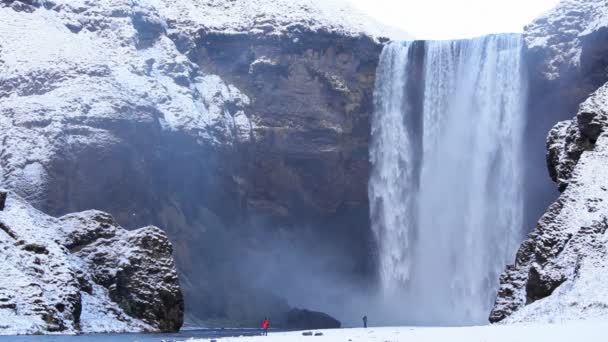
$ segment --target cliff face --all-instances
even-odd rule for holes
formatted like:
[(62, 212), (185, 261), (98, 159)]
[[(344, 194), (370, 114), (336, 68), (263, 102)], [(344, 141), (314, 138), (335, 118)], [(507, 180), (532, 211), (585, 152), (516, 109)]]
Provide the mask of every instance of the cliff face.
[[(490, 317), (491, 322), (546, 321), (564, 320), (607, 315), (605, 294), (606, 234), (608, 209), (605, 205), (607, 184), (606, 167), (608, 160), (606, 153), (607, 143), (605, 132), (607, 121), (607, 86), (603, 85), (608, 79), (605, 69), (608, 63), (602, 50), (606, 47), (605, 20), (608, 16), (608, 7), (604, 2), (590, 1), (562, 1), (557, 8), (528, 27), (526, 33), (532, 70), (536, 70), (532, 86), (533, 116), (557, 110), (565, 111), (588, 97), (579, 107), (576, 118), (558, 123), (551, 131), (547, 139), (547, 164), (550, 175), (562, 194), (549, 208), (518, 252), (515, 264), (508, 267), (501, 277), (501, 285), (495, 307)], [(551, 106), (547, 103), (560, 99)]]
[[(221, 1), (37, 1), (2, 1), (0, 5), (2, 44), (0, 48), (0, 129), (3, 137), (0, 158), (2, 182), (39, 208), (56, 215), (95, 207), (111, 213), (123, 226), (131, 228), (151, 223), (165, 228), (173, 245), (191, 316), (216, 319), (257, 320), (260, 312), (287, 313), (289, 293), (278, 293), (271, 287), (279, 275), (292, 274), (295, 278), (332, 271), (344, 278), (361, 280), (362, 284), (373, 275), (373, 257), (367, 255), (372, 239), (368, 221), (367, 182), (369, 169), (367, 149), (375, 69), (381, 46), (369, 33), (377, 28), (365, 18), (331, 2), (319, 8), (319, 2)], [(316, 255), (300, 266), (295, 259), (276, 270), (258, 270), (258, 265), (291, 249)]]
[(602, 1), (565, 0), (553, 9), (526, 27), (524, 35), (527, 47), (525, 57), (529, 72), (529, 118), (526, 131), (529, 147), (526, 151), (526, 187), (529, 191), (527, 203), (527, 224), (533, 225), (558, 193), (550, 190), (552, 185), (546, 175), (546, 166), (539, 162), (545, 153), (544, 144), (547, 133), (556, 122), (570, 119), (584, 100), (607, 80), (605, 67), (608, 63), (606, 59), (606, 50), (607, 32), (602, 20), (605, 18), (606, 6)]
[(0, 282), (0, 334), (80, 333), (154, 331), (178, 331), (183, 322), (184, 303), (171, 253), (172, 248), (165, 234), (157, 227), (147, 227), (132, 231), (126, 231), (116, 223), (110, 215), (97, 211), (90, 211), (53, 218), (36, 210), (15, 194), (2, 192), (2, 203), (3, 209), (0, 213), (0, 248), (3, 261), (0, 266), (3, 276)]

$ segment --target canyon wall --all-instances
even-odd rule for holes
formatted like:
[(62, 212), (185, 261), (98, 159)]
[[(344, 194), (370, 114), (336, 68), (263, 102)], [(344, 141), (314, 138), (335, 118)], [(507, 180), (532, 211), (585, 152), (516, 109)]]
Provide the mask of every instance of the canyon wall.
[[(190, 320), (220, 321), (256, 323), (264, 313), (285, 319), (290, 306), (306, 306), (321, 311), (341, 306), (329, 303), (344, 294), (330, 293), (328, 285), (340, 281), (366, 287), (373, 283), (375, 268), (367, 198), (369, 122), (376, 65), (382, 45), (370, 32), (376, 29), (367, 18), (332, 4), (319, 8), (314, 2), (222, 1), (50, 1), (2, 1), (0, 7), (2, 40), (0, 60), (3, 81), (0, 87), (2, 185), (14, 190), (40, 209), (55, 215), (94, 208), (109, 212), (126, 228), (154, 224), (165, 229), (173, 243)], [(314, 286), (301, 285), (315, 278)]]
[[(385, 38), (377, 38), (390, 31), (337, 2), (301, 1), (158, 0), (136, 1), (1, 0), (0, 5), (0, 131), (0, 176), (3, 184), (36, 207), (56, 216), (94, 208), (110, 212), (120, 225), (130, 229), (151, 224), (164, 228), (173, 245), (189, 321), (221, 325), (257, 325), (261, 315), (271, 315), (278, 324), (285, 323), (293, 306), (340, 315), (355, 293), (372, 293), (377, 283), (378, 251), (370, 225), (368, 196), (370, 125), (376, 69)], [(603, 213), (602, 180), (605, 88), (599, 89), (606, 81), (606, 6), (600, 1), (567, 0), (526, 28), (524, 56), (529, 73), (529, 101), (524, 152), (527, 223), (530, 228), (561, 190), (561, 196), (549, 209), (519, 251), (516, 263), (502, 275), (500, 292), (490, 320), (501, 321), (519, 309), (521, 320), (539, 316), (530, 312), (559, 287), (566, 293), (588, 275), (602, 264)], [(546, 134), (557, 121), (571, 118), (583, 100), (575, 120), (559, 123), (549, 136), (548, 168), (558, 188), (552, 188), (544, 163)]]

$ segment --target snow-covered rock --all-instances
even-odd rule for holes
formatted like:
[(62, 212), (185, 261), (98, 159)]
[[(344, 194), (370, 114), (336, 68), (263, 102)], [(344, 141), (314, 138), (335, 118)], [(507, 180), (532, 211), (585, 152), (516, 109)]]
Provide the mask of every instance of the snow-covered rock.
[(598, 36), (602, 36), (601, 40), (605, 39), (605, 32), (608, 27), (608, 2), (601, 0), (562, 0), (556, 7), (542, 16), (526, 27), (524, 36), (528, 47), (534, 53), (539, 52), (544, 60), (542, 71), (548, 79), (555, 79), (560, 77), (571, 69), (577, 69), (586, 63), (580, 59), (585, 58), (585, 50), (588, 45), (598, 45)]
[(263, 35), (292, 35), (297, 36), (302, 33), (327, 33), (345, 36), (355, 36), (366, 35), (394, 39), (402, 39), (411, 38), (408, 34), (399, 30), (382, 24), (354, 8), (347, 0), (245, 0), (205, 0), (201, 1), (183, 0), (149, 0), (170, 23), (175, 23), (175, 27), (181, 32), (189, 32), (192, 36), (194, 32), (232, 34)]
[[(605, 58), (608, 44), (608, 2), (593, 0), (563, 0), (554, 8), (525, 28), (525, 37), (528, 49), (525, 54), (530, 76), (530, 127), (546, 136), (549, 125), (554, 125), (546, 139), (546, 167), (534, 166), (528, 181), (530, 192), (545, 192), (528, 205), (540, 207), (555, 198), (554, 192), (545, 190), (542, 180), (547, 166), (551, 179), (556, 183), (561, 195), (546, 211), (534, 229), (520, 247), (514, 264), (509, 266), (503, 274), (495, 306), (490, 317), (491, 321), (517, 322), (570, 320), (586, 316), (608, 316), (605, 292), (604, 268), (608, 265), (605, 233), (608, 222), (608, 177), (606, 173), (608, 162), (608, 139), (605, 132), (608, 122), (608, 76), (605, 71), (608, 64)], [(528, 153), (530, 160), (541, 159), (533, 147)], [(531, 139), (532, 147), (543, 138), (539, 133)], [(569, 119), (576, 110), (575, 118)]]
[[(121, 136), (120, 125), (142, 126), (152, 130), (179, 130), (210, 143), (228, 144), (237, 139), (246, 139), (252, 126), (242, 111), (249, 99), (215, 75), (203, 75), (198, 68), (177, 50), (174, 44), (164, 33), (166, 24), (153, 7), (142, 1), (103, 0), (95, 2), (85, 1), (43, 1), (44, 7), (37, 8), (18, 2), (0, 7), (0, 108), (0, 130), (4, 136), (2, 156), (2, 179), (4, 184), (20, 190), (28, 200), (37, 201), (47, 189), (50, 163), (59, 154), (84, 148), (89, 145), (110, 145), (124, 143), (125, 135)], [(235, 109), (232, 113), (224, 107), (225, 102), (233, 103)], [(17, 5), (31, 9), (29, 11), (15, 11)]]
[(182, 325), (184, 304), (172, 256), (172, 248), (165, 234), (157, 227), (148, 227), (129, 232), (116, 224), (110, 215), (97, 211), (88, 211), (56, 218), (47, 215), (35, 209), (17, 195), (10, 191), (0, 218), (0, 335), (54, 333), (164, 331), (178, 330)]
[[(608, 81), (607, 67), (608, 61), (605, 57), (608, 53), (608, 2), (601, 0), (562, 0), (557, 5), (525, 28), (524, 35), (527, 47), (523, 53), (527, 65), (529, 84), (528, 119), (526, 137), (528, 146), (524, 152), (527, 172), (525, 181), (529, 199), (526, 204), (528, 226), (532, 226), (555, 199), (556, 195), (555, 189), (546, 174), (546, 164), (544, 160), (546, 151), (544, 147), (547, 135), (556, 122), (570, 120), (581, 104), (594, 92)], [(552, 135), (565, 133), (554, 129)], [(552, 153), (550, 158), (559, 157)]]
[(608, 317), (607, 275), (608, 257), (608, 166), (608, 83), (581, 105), (578, 114), (573, 120), (558, 123), (548, 136), (548, 162), (551, 175), (563, 192), (556, 202), (552, 204), (518, 252), (515, 264), (508, 267), (501, 277), (501, 284), (495, 306), (489, 319), (494, 322), (504, 320), (508, 322), (552, 322), (562, 320), (575, 320), (581, 317)]

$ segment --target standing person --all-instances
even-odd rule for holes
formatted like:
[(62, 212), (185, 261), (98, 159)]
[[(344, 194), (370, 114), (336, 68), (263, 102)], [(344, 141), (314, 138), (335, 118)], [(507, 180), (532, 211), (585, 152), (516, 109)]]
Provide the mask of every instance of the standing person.
[(363, 321), (364, 328), (367, 328), (367, 325), (368, 319), (366, 315), (364, 315), (362, 319)]
[(262, 323), (262, 334), (263, 336), (267, 336), (268, 334), (268, 330), (270, 326), (270, 323), (268, 319), (269, 318), (265, 318)]

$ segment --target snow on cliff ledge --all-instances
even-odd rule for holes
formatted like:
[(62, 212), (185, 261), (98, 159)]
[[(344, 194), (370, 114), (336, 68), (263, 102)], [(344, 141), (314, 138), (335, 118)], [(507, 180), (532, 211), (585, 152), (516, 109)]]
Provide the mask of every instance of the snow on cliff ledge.
[(200, 1), (186, 0), (149, 0), (159, 11), (168, 20), (177, 22), (180, 29), (202, 29), (208, 32), (260, 34), (268, 34), (275, 35), (305, 32), (327, 32), (351, 36), (366, 35), (401, 40), (412, 38), (408, 34), (397, 29), (385, 25), (360, 12), (345, 0), (204, 0)]
[(546, 61), (543, 72), (548, 79), (552, 80), (557, 78), (568, 69), (580, 67), (582, 54), (586, 40), (597, 32), (608, 27), (608, 2), (601, 0), (562, 0), (555, 8), (547, 12), (525, 28), (524, 36), (529, 50), (543, 51), (543, 57)]

